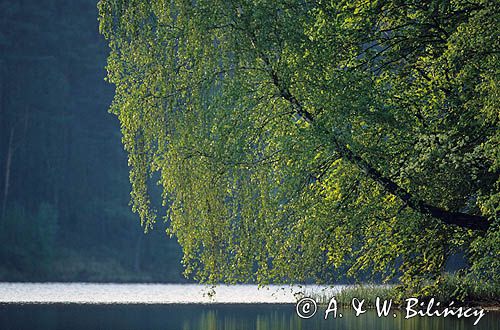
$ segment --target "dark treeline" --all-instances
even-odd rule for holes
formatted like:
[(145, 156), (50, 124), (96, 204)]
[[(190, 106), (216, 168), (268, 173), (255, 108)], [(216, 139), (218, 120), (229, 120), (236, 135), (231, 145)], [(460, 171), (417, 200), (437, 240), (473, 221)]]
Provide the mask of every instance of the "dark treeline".
[(136, 215), (132, 214), (128, 205), (130, 188), (126, 156), (121, 146), (119, 124), (107, 111), (113, 96), (113, 88), (103, 80), (107, 47), (97, 30), (97, 15), (96, 2), (91, 0), (14, 0), (0, 2), (0, 262), (0, 281), (181, 281), (180, 249), (175, 241), (165, 238), (164, 225), (159, 223), (149, 235), (143, 235)]

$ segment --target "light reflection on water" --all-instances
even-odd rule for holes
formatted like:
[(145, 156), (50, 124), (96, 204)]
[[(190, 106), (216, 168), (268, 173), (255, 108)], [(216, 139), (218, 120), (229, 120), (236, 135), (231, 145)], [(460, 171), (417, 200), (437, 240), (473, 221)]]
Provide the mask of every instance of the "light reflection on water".
[[(408, 320), (398, 311), (396, 316), (378, 317), (372, 309), (356, 318), (352, 310), (343, 309), (341, 318), (324, 320), (323, 317), (326, 306), (319, 306), (317, 314), (310, 319), (304, 320), (296, 316), (294, 292), (314, 290), (311, 286), (304, 288), (297, 287), (280, 290), (278, 286), (258, 290), (257, 286), (217, 286), (215, 298), (208, 297), (209, 287), (198, 285), (130, 284), (85, 284), (79, 283), (57, 284), (38, 284), (0, 283), (0, 329), (10, 330), (37, 329), (43, 330), (56, 329), (178, 329), (186, 330), (211, 329), (241, 330), (252, 329), (264, 330), (269, 329), (303, 330), (308, 329), (336, 329), (351, 330), (358, 329), (391, 330), (399, 329), (410, 330), (459, 329), (500, 330), (500, 313), (489, 312), (480, 321), (477, 326), (473, 326), (474, 319), (416, 317)], [(242, 301), (254, 303), (241, 304)]]
[(255, 285), (223, 285), (215, 287), (213, 291), (209, 286), (194, 284), (109, 284), (87, 283), (0, 283), (0, 303), (58, 303), (123, 304), (174, 304), (205, 303), (293, 303), (297, 301), (295, 293), (326, 290), (331, 296), (343, 286), (337, 286), (333, 288), (314, 286), (301, 287), (297, 286), (289, 286), (285, 287), (274, 285), (262, 288)]

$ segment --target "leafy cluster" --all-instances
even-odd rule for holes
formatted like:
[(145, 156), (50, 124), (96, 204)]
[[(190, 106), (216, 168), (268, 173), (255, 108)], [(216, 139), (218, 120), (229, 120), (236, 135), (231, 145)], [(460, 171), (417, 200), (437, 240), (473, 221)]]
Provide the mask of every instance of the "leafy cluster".
[(164, 201), (169, 207), (170, 233), (176, 236), (183, 248), (186, 273), (201, 281), (230, 283), (253, 281), (260, 283), (314, 280), (326, 282), (336, 281), (338, 275), (370, 275), (389, 280), (397, 278), (406, 284), (439, 279), (451, 254), (466, 253), (472, 277), (485, 275), (484, 265), (493, 266), (494, 281), (498, 281), (500, 244), (498, 233), (500, 189), (499, 73), (499, 4), (494, 1), (364, 1), (242, 0), (220, 1), (100, 0), (100, 30), (109, 41), (108, 78), (117, 88), (111, 111), (121, 120), (124, 146), (129, 156), (133, 206), (147, 228), (157, 219), (149, 203), (148, 178), (159, 172)]

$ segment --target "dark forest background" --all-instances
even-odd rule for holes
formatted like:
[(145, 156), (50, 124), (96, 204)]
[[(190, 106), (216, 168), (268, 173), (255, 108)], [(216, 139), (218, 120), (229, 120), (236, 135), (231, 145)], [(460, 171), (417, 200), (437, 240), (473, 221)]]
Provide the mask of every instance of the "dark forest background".
[(105, 42), (98, 32), (96, 0), (13, 0), (0, 2), (0, 243), (0, 281), (157, 281), (168, 282), (181, 281), (180, 248), (174, 240), (165, 237), (165, 224), (158, 223), (152, 232), (143, 235), (137, 216), (131, 212), (128, 204), (130, 187), (126, 155), (122, 147), (118, 120), (107, 112), (113, 96), (113, 87), (104, 81), (106, 60), (108, 50)]

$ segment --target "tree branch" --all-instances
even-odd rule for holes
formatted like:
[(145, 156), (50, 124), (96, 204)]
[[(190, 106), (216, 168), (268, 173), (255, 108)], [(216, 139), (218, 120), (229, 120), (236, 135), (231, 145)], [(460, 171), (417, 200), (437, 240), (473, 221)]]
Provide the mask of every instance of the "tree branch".
[[(444, 223), (450, 225), (455, 225), (464, 228), (475, 230), (486, 231), (489, 227), (489, 223), (486, 217), (478, 215), (473, 215), (465, 213), (449, 211), (442, 208), (431, 205), (417, 198), (401, 187), (397, 183), (386, 177), (369, 163), (350, 149), (338, 139), (332, 135), (332, 141), (335, 148), (339, 155), (358, 167), (361, 170), (371, 179), (377, 183), (387, 192), (397, 197), (404, 203), (412, 209), (424, 215), (428, 215), (438, 219)], [(273, 82), (280, 91), (281, 96), (290, 102), (297, 114), (311, 124), (314, 124), (314, 117), (311, 113), (304, 109), (302, 105), (279, 80), (275, 72), (271, 70), (271, 74)]]

